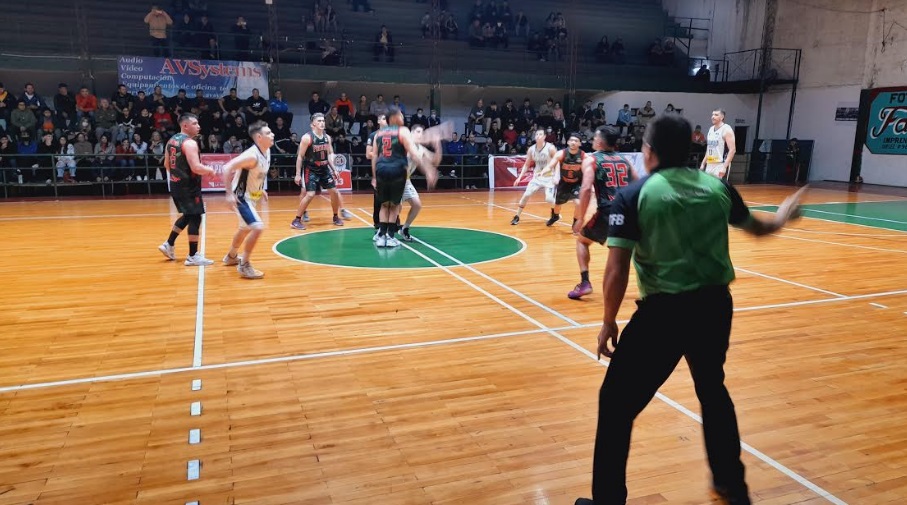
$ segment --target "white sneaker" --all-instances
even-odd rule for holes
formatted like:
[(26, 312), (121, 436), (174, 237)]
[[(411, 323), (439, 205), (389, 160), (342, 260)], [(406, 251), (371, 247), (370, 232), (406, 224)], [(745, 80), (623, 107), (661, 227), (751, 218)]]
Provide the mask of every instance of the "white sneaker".
[(241, 256), (238, 255), (230, 257), (229, 253), (225, 255), (222, 261), (225, 266), (230, 266), (237, 265), (241, 264), (242, 260)]
[(261, 279), (265, 275), (261, 271), (254, 269), (250, 263), (246, 262), (247, 263), (238, 263), (237, 270), (240, 274), (242, 278), (251, 279)]
[(372, 239), (373, 243), (374, 241), (376, 244), (379, 239), (380, 235), (380, 231), (376, 230), (375, 234)]
[(199, 251), (194, 255), (188, 256), (184, 263), (185, 266), (207, 266), (211, 265), (215, 262), (202, 256), (202, 255)]
[(175, 260), (175, 254), (174, 247), (167, 242), (165, 242), (159, 246), (158, 249), (162, 254), (170, 260)]
[(343, 219), (345, 220), (349, 220), (353, 218), (353, 214), (345, 208), (340, 210), (340, 214)]
[(399, 241), (399, 240), (394, 237), (387, 237), (385, 247), (398, 247), (401, 245)]
[(305, 222), (309, 222), (310, 220), (310, 218), (307, 211), (305, 211), (303, 215), (302, 221)]
[(387, 237), (385, 236), (377, 236), (374, 241), (377, 247), (387, 247)]

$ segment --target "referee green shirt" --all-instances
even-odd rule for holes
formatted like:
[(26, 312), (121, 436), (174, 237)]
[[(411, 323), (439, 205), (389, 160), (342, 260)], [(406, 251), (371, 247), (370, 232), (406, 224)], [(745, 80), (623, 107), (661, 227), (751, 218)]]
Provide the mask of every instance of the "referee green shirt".
[(611, 204), (607, 246), (631, 249), (641, 297), (658, 293), (681, 293), (707, 286), (728, 285), (735, 277), (728, 246), (728, 224), (740, 226), (752, 217), (737, 190), (721, 179), (695, 169), (685, 168), (671, 168), (660, 170), (623, 188)]

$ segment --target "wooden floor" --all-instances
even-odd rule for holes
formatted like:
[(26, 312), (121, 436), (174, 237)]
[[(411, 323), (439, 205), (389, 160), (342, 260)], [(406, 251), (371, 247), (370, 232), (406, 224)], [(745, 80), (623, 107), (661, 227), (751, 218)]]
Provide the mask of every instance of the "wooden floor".
[[(564, 296), (579, 281), (569, 226), (544, 227), (545, 203), (530, 204), (520, 226), (509, 226), (518, 192), (423, 194), (426, 205), (417, 225), (471, 228), (509, 234), (526, 242), (528, 248), (514, 257), (473, 266), (409, 271), (336, 268), (289, 261), (271, 251), (275, 241), (300, 233), (288, 228), (298, 200), (274, 196), (263, 213), (268, 226), (253, 263), (267, 275), (263, 281), (242, 281), (234, 269), (216, 264), (203, 270), (165, 261), (157, 250), (175, 216), (167, 199), (0, 203), (0, 226), (4, 229), (0, 329), (0, 504), (408, 504), (571, 505), (576, 497), (589, 495), (598, 388), (606, 368), (591, 355), (602, 314), (601, 284), (606, 248), (593, 248), (592, 279), (597, 291), (582, 302)], [(732, 255), (739, 274), (733, 288), (737, 310), (727, 368), (728, 384), (738, 409), (747, 473), (755, 504), (907, 504), (907, 233), (807, 218), (777, 237), (757, 241), (732, 230)], [(692, 383), (683, 363), (636, 422), (628, 475), (631, 504), (707, 504), (709, 479)], [(219, 261), (229, 244), (237, 220), (218, 197), (211, 196), (203, 243), (207, 256)], [(817, 189), (808, 195), (809, 203), (896, 200), (900, 197)], [(791, 189), (771, 186), (743, 187), (741, 191), (752, 204), (778, 204)], [(316, 198), (308, 232), (331, 229), (328, 201)], [(370, 195), (347, 196), (347, 207), (371, 209)], [(633, 279), (620, 318), (631, 316), (636, 289)], [(198, 479), (189, 480), (188, 464), (199, 461)], [(192, 429), (200, 429), (200, 444), (189, 444)], [(176, 251), (184, 258), (187, 244), (181, 236)], [(200, 401), (201, 415), (191, 415), (191, 403)], [(678, 327), (678, 339), (696, 330)], [(346, 226), (367, 226), (356, 218)]]

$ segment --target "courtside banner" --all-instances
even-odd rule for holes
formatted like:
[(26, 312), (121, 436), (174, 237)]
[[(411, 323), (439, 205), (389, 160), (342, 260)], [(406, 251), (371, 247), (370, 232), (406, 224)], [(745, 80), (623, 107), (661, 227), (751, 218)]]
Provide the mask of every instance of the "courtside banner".
[(869, 119), (865, 144), (871, 153), (889, 155), (907, 155), (907, 88), (882, 88), (870, 90), (870, 104)]
[(228, 95), (231, 88), (237, 88), (238, 97), (244, 100), (252, 94), (252, 89), (257, 88), (264, 99), (268, 99), (268, 70), (264, 64), (252, 62), (204, 60), (135, 56), (119, 56), (118, 61), (119, 82), (126, 85), (132, 95), (143, 90), (150, 96), (155, 86), (161, 86), (164, 96), (176, 96), (179, 89), (185, 89), (188, 97), (194, 97), (196, 89), (201, 89), (205, 97), (218, 98)]
[(335, 181), (337, 189), (342, 192), (352, 192), (351, 161), (349, 155), (336, 153), (334, 155), (334, 164), (337, 169), (339, 174)]
[[(514, 183), (526, 160), (526, 156), (493, 156), (489, 158), (489, 182), (491, 188), (506, 188), (515, 187)], [(532, 177), (534, 166), (530, 168), (516, 187), (521, 187), (525, 188)]]
[[(489, 158), (489, 183), (491, 188), (505, 188), (516, 187), (525, 188), (533, 175), (534, 166), (529, 168), (521, 181), (514, 187), (514, 183), (526, 160), (526, 156), (494, 156)], [(634, 152), (625, 152), (620, 154), (627, 158), (640, 176), (644, 175), (646, 172), (642, 153)]]
[(223, 166), (239, 154), (230, 154), (201, 154), (200, 157), (202, 164), (212, 167), (216, 173), (212, 176), (202, 176), (202, 191), (207, 192), (222, 192), (226, 190), (223, 181)]

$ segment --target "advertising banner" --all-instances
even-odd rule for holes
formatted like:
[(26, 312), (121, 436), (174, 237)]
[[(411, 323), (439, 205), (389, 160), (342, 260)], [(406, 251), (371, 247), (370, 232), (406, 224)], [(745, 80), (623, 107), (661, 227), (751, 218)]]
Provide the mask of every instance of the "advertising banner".
[(901, 155), (907, 154), (907, 88), (884, 88), (870, 90), (870, 106), (867, 136), (865, 143), (870, 152), (874, 154)]
[[(533, 168), (530, 168), (516, 186), (513, 185), (517, 177), (525, 162), (526, 157), (522, 155), (517, 156), (495, 156), (489, 157), (488, 175), (490, 187), (499, 189), (512, 187), (525, 188), (531, 179), (533, 174)], [(626, 152), (621, 154), (629, 160), (640, 176), (644, 175), (646, 172), (642, 153), (634, 152)]]
[(200, 154), (202, 164), (210, 166), (214, 169), (215, 173), (213, 176), (203, 176), (202, 181), (202, 191), (209, 192), (221, 192), (226, 190), (223, 181), (223, 166), (239, 154)]
[(149, 95), (155, 86), (161, 86), (164, 96), (176, 96), (179, 89), (186, 89), (188, 97), (195, 97), (195, 89), (201, 89), (205, 97), (218, 98), (228, 95), (231, 88), (237, 88), (237, 96), (244, 100), (250, 96), (253, 88), (257, 88), (264, 99), (268, 99), (268, 70), (266, 64), (253, 62), (203, 60), (137, 56), (119, 56), (118, 61), (118, 70), (119, 82), (126, 85), (132, 94), (143, 89)]

